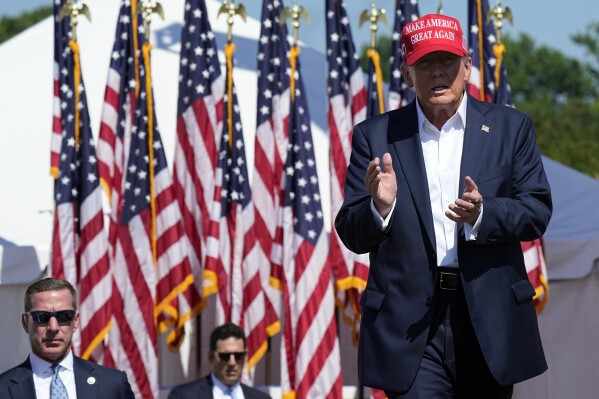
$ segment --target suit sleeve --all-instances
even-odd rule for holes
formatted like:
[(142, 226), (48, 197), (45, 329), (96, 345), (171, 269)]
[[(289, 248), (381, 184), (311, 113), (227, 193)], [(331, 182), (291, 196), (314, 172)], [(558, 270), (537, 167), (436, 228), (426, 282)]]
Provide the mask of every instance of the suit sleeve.
[(513, 153), (511, 172), (512, 181), (511, 196), (486, 197), (484, 193), (486, 181), (477, 182), (484, 201), (484, 214), (476, 242), (478, 244), (489, 244), (518, 241), (530, 241), (542, 236), (546, 229), (552, 213), (552, 203), (549, 184), (545, 174), (539, 149), (536, 145), (535, 130), (530, 117), (525, 115), (518, 126)]
[(123, 398), (126, 399), (135, 399), (135, 396), (129, 383), (128, 380), (126, 372), (120, 372), (122, 373), (123, 385), (124, 392), (123, 393)]
[[(364, 179), (369, 162), (375, 157), (372, 153), (370, 144), (365, 137), (362, 124), (354, 126), (352, 142), (352, 151), (344, 185), (345, 200), (335, 220), (335, 228), (340, 238), (347, 248), (356, 253), (366, 253), (374, 250), (383, 241), (387, 238), (386, 234), (379, 229), (376, 223), (370, 207), (371, 197), (364, 184)], [(376, 154), (380, 157), (384, 154)]]
[(175, 387), (169, 392), (168, 399), (182, 399), (182, 398), (179, 394), (179, 392), (177, 388)]

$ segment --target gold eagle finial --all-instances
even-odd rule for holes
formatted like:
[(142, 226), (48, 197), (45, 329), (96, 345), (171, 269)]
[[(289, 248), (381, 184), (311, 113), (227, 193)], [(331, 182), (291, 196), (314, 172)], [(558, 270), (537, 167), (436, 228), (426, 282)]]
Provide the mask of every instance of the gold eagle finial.
[(385, 9), (378, 9), (375, 3), (372, 3), (370, 10), (366, 9), (361, 13), (359, 21), (359, 27), (361, 27), (366, 21), (370, 21), (371, 43), (371, 48), (376, 48), (376, 32), (378, 29), (378, 23), (381, 22), (386, 26), (387, 26), (386, 12)]

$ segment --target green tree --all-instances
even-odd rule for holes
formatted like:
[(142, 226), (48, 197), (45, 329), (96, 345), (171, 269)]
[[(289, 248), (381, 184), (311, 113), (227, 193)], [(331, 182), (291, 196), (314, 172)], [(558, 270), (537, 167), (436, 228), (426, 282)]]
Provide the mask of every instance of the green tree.
[(40, 21), (53, 14), (53, 6), (44, 6), (29, 12), (24, 12), (15, 17), (4, 17), (0, 18), (0, 44), (31, 26)]
[(589, 24), (584, 32), (581, 32), (572, 36), (572, 39), (575, 43), (584, 47), (586, 51), (586, 53), (594, 59), (594, 66), (590, 68), (595, 79), (599, 82), (599, 22), (595, 22), (590, 24)]
[[(379, 53), (380, 57), (381, 72), (382, 72), (384, 82), (388, 82), (389, 79), (390, 57), (392, 46), (392, 38), (389, 36), (383, 35), (377, 37), (376, 49)], [(363, 44), (361, 48), (359, 60), (361, 68), (364, 72), (368, 72), (369, 68), (369, 59), (367, 53), (370, 47), (370, 44)]]
[[(530, 115), (536, 127), (538, 144), (543, 154), (594, 177), (599, 179), (599, 81), (596, 71), (592, 65), (567, 56), (557, 50), (544, 46), (537, 46), (530, 36), (523, 34), (516, 40), (508, 36), (504, 40), (506, 47), (505, 65), (516, 108)], [(587, 34), (583, 40), (588, 49), (597, 48), (599, 36)]]
[(505, 64), (512, 93), (515, 102), (531, 101), (540, 98), (550, 98), (556, 103), (562, 103), (572, 99), (584, 99), (595, 100), (599, 92), (598, 82), (594, 75), (590, 66), (576, 59), (568, 57), (557, 50), (544, 46), (537, 46), (533, 39), (527, 34), (521, 34), (519, 38), (515, 40), (508, 35), (503, 39), (506, 47)]

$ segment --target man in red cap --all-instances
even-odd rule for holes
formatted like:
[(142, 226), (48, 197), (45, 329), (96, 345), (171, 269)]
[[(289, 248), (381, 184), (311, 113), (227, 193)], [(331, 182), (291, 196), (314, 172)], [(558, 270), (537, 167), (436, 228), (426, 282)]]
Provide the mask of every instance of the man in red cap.
[(417, 99), (405, 107), (376, 116), (356, 125), (353, 132), (352, 153), (345, 184), (345, 201), (336, 218), (336, 230), (347, 247), (357, 253), (370, 253), (370, 275), (361, 301), (362, 311), (358, 364), (361, 384), (385, 390), (389, 398), (511, 398), (514, 384), (542, 373), (547, 369), (533, 304), (534, 290), (527, 277), (520, 242), (536, 239), (544, 233), (552, 213), (550, 189), (535, 140), (535, 133), (531, 118), (512, 108), (481, 102), (466, 94), (465, 86), (470, 77), (472, 66), (461, 27), (456, 19), (442, 15), (427, 15), (406, 25), (402, 32), (402, 73), (407, 83), (416, 93)]

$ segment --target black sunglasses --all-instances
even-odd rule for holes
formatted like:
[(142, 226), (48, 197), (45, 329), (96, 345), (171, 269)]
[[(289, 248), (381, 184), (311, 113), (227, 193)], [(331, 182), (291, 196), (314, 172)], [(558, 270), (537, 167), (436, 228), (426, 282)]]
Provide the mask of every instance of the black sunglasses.
[(244, 359), (247, 352), (230, 352), (232, 353), (226, 352), (216, 352), (220, 361), (225, 362), (229, 362), (231, 355), (234, 356), (236, 362), (240, 362)]
[(57, 312), (39, 311), (33, 311), (27, 312), (32, 318), (35, 324), (47, 324), (53, 316), (57, 321), (60, 324), (70, 324), (74, 319), (76, 314), (76, 310), (62, 310)]

